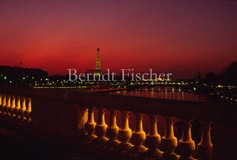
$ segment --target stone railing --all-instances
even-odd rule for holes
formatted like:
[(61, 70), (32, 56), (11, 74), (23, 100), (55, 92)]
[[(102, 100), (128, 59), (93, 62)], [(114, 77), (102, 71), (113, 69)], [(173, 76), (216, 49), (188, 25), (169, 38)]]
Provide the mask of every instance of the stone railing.
[(11, 119), (25, 123), (27, 123), (31, 122), (31, 98), (27, 97), (18, 96), (5, 94), (0, 94), (0, 115), (3, 117), (11, 118)]
[[(87, 93), (70, 90), (40, 89), (35, 89), (24, 91), (5, 91), (0, 100), (1, 105), (1, 114), (22, 120), (30, 123), (33, 129), (49, 137), (57, 138), (61, 140), (73, 139), (73, 143), (77, 139), (76, 144), (80, 147), (105, 156), (112, 159), (160, 159), (171, 160), (179, 159), (222, 160), (223, 158), (233, 157), (234, 153), (232, 147), (228, 145), (230, 141), (235, 143), (236, 139), (233, 135), (237, 133), (235, 122), (236, 106), (220, 104), (209, 102), (186, 101), (161, 99), (141, 97), (134, 97), (95, 93)], [(10, 92), (19, 96), (11, 96)], [(31, 111), (31, 99), (32, 101), (32, 114)]]
[[(214, 121), (218, 119), (220, 111), (210, 112), (214, 109), (211, 108), (209, 103), (169, 100), (165, 100), (140, 97), (125, 97), (116, 95), (82, 94), (71, 93), (70, 102), (76, 102), (87, 109), (88, 115), (84, 127), (86, 138), (86, 144), (88, 144), (92, 147), (96, 147), (113, 153), (110, 158), (121, 157), (121, 156), (126, 159), (163, 159), (167, 160), (180, 159), (212, 159), (213, 153), (213, 144), (211, 138), (211, 128)], [(195, 143), (192, 137), (191, 127), (194, 120), (200, 122), (200, 141)], [(181, 123), (182, 127), (179, 127), (182, 129), (180, 139), (175, 136), (174, 125)], [(158, 131), (158, 119), (159, 117), (163, 118), (163, 122), (164, 132), (162, 136)], [(143, 128), (144, 125), (149, 128), (146, 132)], [(145, 116), (147, 119), (145, 125), (143, 119)], [(118, 128), (117, 121), (121, 121), (119, 126)], [(208, 114), (203, 114), (208, 111)]]

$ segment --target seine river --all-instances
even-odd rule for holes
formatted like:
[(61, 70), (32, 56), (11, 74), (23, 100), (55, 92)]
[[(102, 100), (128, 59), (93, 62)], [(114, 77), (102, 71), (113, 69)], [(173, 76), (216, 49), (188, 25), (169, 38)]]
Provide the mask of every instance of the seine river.
[(172, 88), (164, 88), (166, 89), (158, 88), (148, 88), (150, 89), (146, 89), (131, 91), (122, 91), (112, 92), (109, 94), (118, 94), (126, 96), (138, 96), (155, 98), (166, 99), (184, 100), (187, 101), (207, 101), (208, 99), (206, 96), (202, 95), (195, 94), (191, 92), (181, 91), (183, 90)]

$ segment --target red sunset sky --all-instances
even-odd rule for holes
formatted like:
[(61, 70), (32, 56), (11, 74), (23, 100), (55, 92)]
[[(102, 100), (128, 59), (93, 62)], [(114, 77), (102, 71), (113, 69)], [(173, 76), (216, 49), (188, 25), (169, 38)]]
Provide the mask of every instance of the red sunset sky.
[(117, 73), (121, 69), (132, 68), (138, 72), (146, 72), (150, 67), (155, 72), (172, 72), (175, 77), (184, 78), (196, 76), (199, 71), (204, 76), (209, 71), (213, 71), (218, 74), (233, 61), (237, 61), (237, 1), (225, 0), (135, 0), (41, 0), (0, 0), (0, 65), (6, 65), (10, 66), (19, 65), (22, 61), (22, 67), (27, 68), (39, 68), (48, 71), (49, 75), (58, 74), (67, 74), (67, 68), (75, 68), (79, 72), (84, 72), (88, 69), (95, 69), (96, 51), (97, 46), (101, 49), (101, 65), (103, 72), (108, 68)]

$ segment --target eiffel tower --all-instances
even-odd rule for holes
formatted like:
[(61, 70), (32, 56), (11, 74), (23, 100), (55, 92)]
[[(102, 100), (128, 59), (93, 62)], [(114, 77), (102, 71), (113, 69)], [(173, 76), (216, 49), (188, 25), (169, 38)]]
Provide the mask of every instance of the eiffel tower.
[(100, 48), (97, 48), (97, 55), (96, 60), (96, 64), (95, 73), (94, 71), (95, 76), (101, 76), (102, 72), (101, 71), (100, 58)]

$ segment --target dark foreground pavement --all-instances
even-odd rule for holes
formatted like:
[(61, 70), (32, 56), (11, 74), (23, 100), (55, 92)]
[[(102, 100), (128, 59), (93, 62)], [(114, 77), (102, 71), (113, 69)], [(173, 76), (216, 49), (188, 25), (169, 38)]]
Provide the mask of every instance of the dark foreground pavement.
[(6, 128), (2, 126), (0, 126), (0, 159), (3, 160), (93, 160), (102, 159), (97, 156), (78, 149), (69, 145), (53, 143), (37, 137), (38, 138), (30, 136), (32, 135), (27, 135), (27, 133), (18, 133), (8, 128)]

